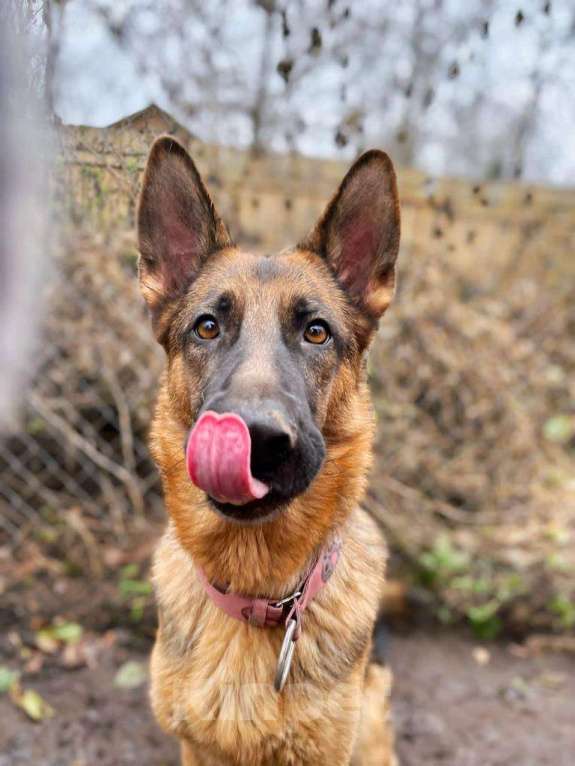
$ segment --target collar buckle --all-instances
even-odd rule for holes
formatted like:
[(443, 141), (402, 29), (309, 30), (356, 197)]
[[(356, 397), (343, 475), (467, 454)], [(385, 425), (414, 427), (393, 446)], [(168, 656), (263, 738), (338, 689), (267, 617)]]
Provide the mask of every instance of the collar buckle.
[(280, 600), (272, 603), (272, 605), (277, 608), (283, 607), (287, 604), (290, 604), (303, 595), (301, 590), (296, 590), (295, 592), (288, 596)]

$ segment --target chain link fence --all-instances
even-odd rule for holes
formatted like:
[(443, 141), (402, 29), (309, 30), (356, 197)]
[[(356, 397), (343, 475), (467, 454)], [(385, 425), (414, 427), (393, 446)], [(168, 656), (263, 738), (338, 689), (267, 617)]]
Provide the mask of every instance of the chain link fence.
[[(409, 576), (421, 577), (455, 615), (489, 620), (507, 611), (512, 622), (551, 625), (563, 630), (575, 614), (560, 608), (573, 600), (575, 500), (572, 471), (575, 442), (574, 285), (572, 192), (511, 184), (477, 184), (429, 177), (404, 169), (399, 174), (403, 221), (399, 292), (370, 358), (371, 385), (379, 420), (375, 467), (366, 504), (383, 525), (394, 550), (409, 564)], [(65, 524), (64, 544), (125, 532), (132, 519), (154, 519), (162, 507), (158, 476), (147, 452), (147, 434), (164, 353), (153, 338), (138, 287), (134, 211), (140, 176), (154, 135), (170, 131), (188, 145), (225, 219), (241, 244), (269, 253), (295, 241), (310, 227), (345, 172), (344, 164), (280, 155), (264, 157), (199, 143), (167, 114), (153, 107), (105, 130), (78, 127), (62, 129), (60, 162), (54, 194), (61, 233), (53, 261), (53, 277), (46, 286), (46, 309), (33, 383), (11, 433), (0, 441), (0, 539), (10, 549), (31, 538), (49, 543), (56, 529)], [(99, 546), (84, 545), (97, 559)]]
[(23, 411), (16, 419), (13, 432), (0, 442), (0, 525), (4, 534), (15, 539), (43, 521), (48, 522), (62, 512), (81, 505), (83, 511), (101, 518), (119, 519), (129, 512), (140, 516), (157, 508), (159, 500), (158, 477), (147, 453), (146, 438), (153, 397), (162, 363), (162, 353), (153, 341), (137, 286), (134, 251), (122, 254), (92, 237), (77, 234), (60, 244), (52, 281), (47, 290), (46, 303), (47, 313), (37, 352), (37, 371)]

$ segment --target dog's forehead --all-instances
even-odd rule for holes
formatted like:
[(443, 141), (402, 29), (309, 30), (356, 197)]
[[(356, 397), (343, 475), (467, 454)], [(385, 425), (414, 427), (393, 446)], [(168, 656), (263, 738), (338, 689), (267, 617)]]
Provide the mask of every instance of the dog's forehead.
[(215, 289), (239, 295), (248, 303), (260, 303), (265, 296), (267, 302), (271, 301), (281, 303), (287, 300), (291, 301), (300, 297), (314, 299), (331, 306), (335, 310), (345, 307), (341, 292), (329, 269), (318, 256), (298, 249), (288, 250), (277, 254), (261, 255), (234, 249), (221, 254), (213, 264), (213, 268), (206, 270), (203, 287), (211, 292)]

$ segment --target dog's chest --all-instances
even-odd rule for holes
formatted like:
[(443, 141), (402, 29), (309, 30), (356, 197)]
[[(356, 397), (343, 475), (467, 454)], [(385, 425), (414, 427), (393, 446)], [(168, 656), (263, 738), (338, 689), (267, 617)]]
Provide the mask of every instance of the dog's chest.
[[(165, 730), (215, 754), (217, 764), (237, 763), (241, 752), (241, 762), (259, 765), (309, 762), (309, 752), (323, 753), (313, 762), (322, 762), (324, 751), (339, 747), (341, 740), (352, 742), (376, 606), (375, 599), (383, 568), (383, 554), (373, 545), (348, 558), (356, 563), (353, 569), (343, 558), (328, 586), (313, 599), (304, 615), (302, 636), (297, 642), (287, 685), (279, 695), (273, 685), (284, 628), (254, 628), (227, 615), (207, 598), (191, 562), (173, 538), (167, 535), (157, 552), (154, 576), (160, 616), (160, 628), (152, 659), (152, 703), (156, 717)], [(365, 586), (359, 590), (354, 584), (359, 577)], [(353, 554), (353, 541), (347, 542), (347, 549)]]
[(322, 688), (322, 668), (317, 646), (311, 636), (304, 635), (297, 643), (289, 682), (281, 694), (275, 691), (273, 683), (284, 628), (257, 629), (207, 610), (207, 619), (199, 620), (184, 653), (177, 652), (162, 630), (152, 658), (153, 683), (152, 695), (155, 712), (166, 729), (206, 746), (216, 746), (229, 756), (240, 750), (254, 753), (254, 763), (274, 762), (278, 750), (290, 749), (295, 753), (300, 747), (301, 721), (317, 721), (325, 717), (324, 702), (326, 690)]

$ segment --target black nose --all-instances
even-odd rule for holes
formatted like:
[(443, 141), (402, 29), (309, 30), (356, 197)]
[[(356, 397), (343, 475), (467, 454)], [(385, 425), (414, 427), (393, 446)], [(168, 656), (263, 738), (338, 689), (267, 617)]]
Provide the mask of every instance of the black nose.
[(268, 485), (273, 492), (266, 496), (287, 500), (305, 491), (319, 471), (325, 456), (325, 444), (321, 433), (310, 416), (303, 417), (290, 399), (287, 405), (279, 398), (263, 398), (247, 402), (238, 397), (232, 397), (225, 391), (210, 398), (204, 404), (204, 411), (213, 411), (219, 414), (233, 413), (241, 417), (249, 430), (251, 443), (250, 469), (253, 476)]
[(258, 416), (245, 419), (251, 436), (251, 470), (254, 477), (263, 480), (270, 478), (288, 459), (294, 446), (294, 437), (288, 426), (272, 416)]

